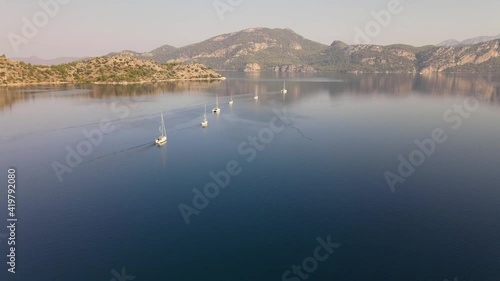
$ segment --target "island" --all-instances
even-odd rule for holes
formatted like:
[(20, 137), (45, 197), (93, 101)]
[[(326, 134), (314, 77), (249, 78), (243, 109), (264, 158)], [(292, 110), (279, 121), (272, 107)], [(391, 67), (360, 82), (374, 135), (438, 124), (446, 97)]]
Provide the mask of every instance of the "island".
[(0, 86), (17, 86), (32, 85), (55, 84), (73, 84), (82, 83), (105, 84), (128, 84), (151, 83), (171, 81), (198, 80), (224, 80), (225, 78), (213, 70), (199, 63), (191, 63), (187, 64), (178, 62), (161, 64), (148, 60), (139, 59), (131, 56), (121, 55), (100, 57), (92, 58), (87, 60), (69, 63), (50, 66), (34, 65), (9, 59), (3, 54), (0, 58)]

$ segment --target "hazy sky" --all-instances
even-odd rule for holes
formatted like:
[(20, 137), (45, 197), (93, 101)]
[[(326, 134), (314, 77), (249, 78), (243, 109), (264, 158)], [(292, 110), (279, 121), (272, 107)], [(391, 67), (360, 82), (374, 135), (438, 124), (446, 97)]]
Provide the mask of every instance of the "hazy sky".
[[(25, 57), (34, 55), (46, 58), (66, 56), (95, 56), (126, 49), (138, 51), (148, 51), (165, 44), (179, 47), (198, 42), (219, 34), (232, 32), (253, 27), (290, 28), (307, 38), (327, 44), (335, 40), (340, 40), (354, 44), (355, 28), (365, 29), (366, 24), (374, 19), (370, 12), (386, 9), (389, 2), (398, 0), (196, 0), (40, 0), (44, 2), (57, 1), (68, 3), (61, 4), (58, 12), (53, 14), (43, 26), (43, 11), (38, 0), (0, 0), (0, 54), (4, 53), (9, 57)], [(400, 0), (403, 11), (399, 14), (393, 14), (390, 23), (371, 39), (371, 43), (380, 44), (405, 43), (415, 45), (435, 44), (450, 38), (461, 40), (476, 36), (500, 34), (500, 0)], [(8, 38), (8, 34), (16, 34), (22, 37), (23, 17), (33, 22), (33, 15), (38, 15), (38, 22), (41, 26), (32, 38), (17, 39), (19, 52), (16, 52)], [(234, 10), (224, 12), (222, 21), (214, 7), (214, 3), (235, 4)]]

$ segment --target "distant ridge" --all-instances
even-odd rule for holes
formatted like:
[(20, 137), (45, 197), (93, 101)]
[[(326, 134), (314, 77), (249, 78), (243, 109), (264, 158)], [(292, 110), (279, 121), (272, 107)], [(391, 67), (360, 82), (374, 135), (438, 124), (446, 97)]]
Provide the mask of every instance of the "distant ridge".
[(53, 65), (68, 63), (84, 60), (88, 58), (82, 57), (83, 58), (77, 57), (63, 57), (50, 59), (46, 59), (40, 58), (36, 56), (30, 56), (32, 57), (22, 58), (10, 58), (13, 60), (27, 63), (37, 65), (44, 65), (48, 66)]
[(500, 39), (500, 34), (496, 36), (481, 36), (468, 39), (461, 41), (460, 41), (453, 39), (447, 40), (440, 43), (435, 46), (451, 46), (468, 45), (472, 45), (489, 41)]

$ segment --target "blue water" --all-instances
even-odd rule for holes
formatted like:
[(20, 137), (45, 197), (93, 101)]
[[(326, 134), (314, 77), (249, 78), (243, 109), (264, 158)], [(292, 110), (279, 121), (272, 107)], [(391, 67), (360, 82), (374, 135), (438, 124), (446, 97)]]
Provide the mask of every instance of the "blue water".
[[(319, 74), (279, 77), (273, 74), (249, 75), (238, 73), (223, 73), (229, 80), (210, 83), (193, 82), (129, 86), (60, 86), (0, 89), (0, 209), (0, 234), (5, 233), (7, 201), (7, 169), (14, 166), (17, 171), (17, 200), (16, 275), (7, 273), (7, 243), (0, 235), (1, 280), (117, 280), (113, 273), (122, 271), (138, 280), (281, 280), (283, 273), (313, 254), (319, 238), (342, 244), (308, 276), (308, 280), (410, 280), (435, 281), (452, 280), (497, 281), (500, 276), (500, 76), (444, 76)], [(442, 129), (448, 137), (404, 183), (398, 183), (393, 193), (384, 176), (386, 170), (398, 174), (399, 154), (406, 158), (417, 149), (415, 141), (430, 138), (434, 129)], [(226, 170), (227, 163), (237, 163), (240, 174), (230, 177), (230, 183), (186, 224), (179, 208), (180, 203), (193, 207), (194, 188), (201, 189), (212, 180), (209, 173)], [(84, 133), (98, 130), (101, 122), (112, 128), (60, 181), (52, 166), (56, 162), (66, 166), (67, 148), (74, 150), (88, 139)], [(480, 105), (455, 130), (451, 127), (456, 124), (442, 115), (468, 98), (475, 97)], [(159, 112), (164, 112), (169, 140), (163, 148), (153, 145), (160, 121)], [(205, 103), (211, 111), (217, 94), (223, 111), (219, 117), (209, 113), (209, 128), (200, 128)], [(270, 140), (252, 149), (248, 139), (259, 135)], [(287, 80), (288, 93), (285, 97), (279, 93), (283, 79)], [(269, 136), (271, 122), (284, 130)], [(226, 104), (232, 93), (235, 101), (233, 107)], [(304, 280), (292, 273), (289, 280)], [(259, 101), (252, 99), (259, 92)]]

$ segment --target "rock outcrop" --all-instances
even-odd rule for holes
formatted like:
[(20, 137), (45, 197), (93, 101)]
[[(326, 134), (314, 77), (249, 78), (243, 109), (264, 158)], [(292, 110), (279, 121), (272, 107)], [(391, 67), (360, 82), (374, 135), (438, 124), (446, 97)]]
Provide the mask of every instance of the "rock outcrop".
[(482, 65), (489, 61), (500, 57), (500, 40), (496, 40), (469, 46), (441, 47), (420, 54), (419, 57), (420, 68), (422, 73), (426, 74), (436, 72), (444, 72), (452, 69), (455, 71), (460, 71), (460, 68), (466, 68), (475, 65)]
[(262, 70), (260, 65), (256, 63), (247, 63), (243, 71), (246, 72), (258, 72)]
[(305, 65), (298, 65), (300, 66), (292, 65), (284, 65), (280, 66), (277, 66), (273, 68), (274, 73), (275, 72), (286, 73), (312, 73), (317, 71), (313, 68), (313, 67)]

